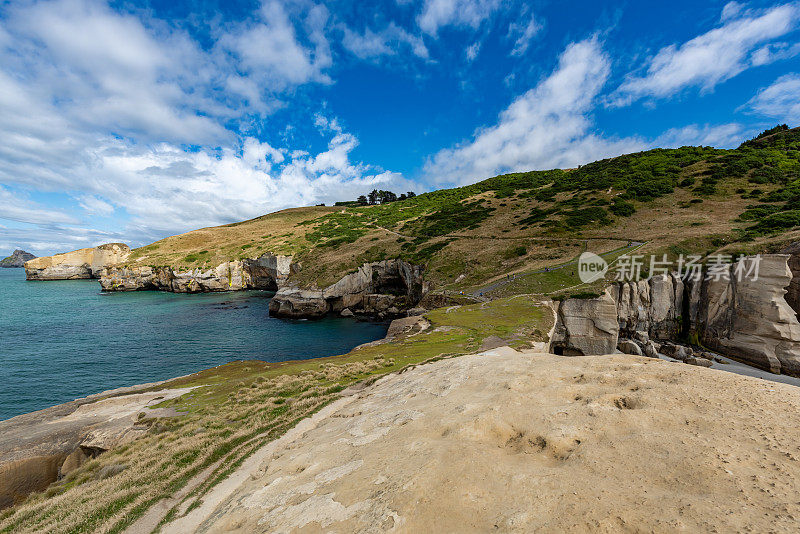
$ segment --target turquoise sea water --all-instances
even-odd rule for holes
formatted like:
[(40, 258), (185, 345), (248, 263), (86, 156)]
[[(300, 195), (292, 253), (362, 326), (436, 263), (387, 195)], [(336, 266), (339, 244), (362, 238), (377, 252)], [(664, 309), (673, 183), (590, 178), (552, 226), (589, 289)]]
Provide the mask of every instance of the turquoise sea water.
[(328, 356), (346, 352), (357, 345), (384, 337), (387, 328), (385, 324), (358, 322), (351, 319), (330, 318), (318, 321), (289, 321), (268, 317), (268, 304), (273, 293), (258, 291), (188, 295), (155, 292), (101, 293), (97, 280), (26, 282), (23, 269), (0, 269), (0, 420), (112, 388), (172, 378), (235, 360), (252, 359), (280, 361)]

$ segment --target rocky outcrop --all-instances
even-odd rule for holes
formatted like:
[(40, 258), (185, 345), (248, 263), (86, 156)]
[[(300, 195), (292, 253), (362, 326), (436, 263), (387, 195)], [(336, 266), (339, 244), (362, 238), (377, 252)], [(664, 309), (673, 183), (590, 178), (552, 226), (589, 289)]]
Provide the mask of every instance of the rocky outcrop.
[(101, 287), (105, 291), (159, 290), (180, 293), (191, 293), (259, 289), (276, 290), (284, 284), (291, 273), (297, 267), (292, 262), (292, 257), (268, 254), (257, 258), (225, 262), (212, 269), (196, 269), (181, 271), (175, 270), (170, 267), (136, 266), (127, 265), (107, 268), (102, 271), (100, 278)]
[[(706, 347), (738, 360), (772, 372), (800, 376), (800, 323), (787, 298), (787, 289), (799, 281), (788, 265), (794, 256), (786, 254), (775, 254), (752, 258), (745, 258), (728, 267), (728, 272), (718, 276), (704, 276), (700, 281), (683, 280), (673, 274), (655, 276), (647, 280), (612, 285), (603, 297), (588, 300), (568, 299), (559, 304), (557, 323), (550, 350), (564, 354), (607, 354), (617, 347), (616, 336), (637, 339), (646, 355), (651, 340), (668, 340), (682, 337), (695, 340)], [(736, 273), (754, 273), (758, 261), (758, 276), (740, 276)], [(635, 350), (628, 344), (619, 347), (626, 352)], [(610, 313), (615, 313), (616, 325), (610, 325)], [(612, 338), (615, 344), (608, 351)]]
[(384, 316), (398, 314), (401, 310), (410, 308), (420, 301), (428, 289), (423, 279), (423, 271), (422, 267), (396, 259), (364, 264), (357, 270), (324, 289), (304, 289), (287, 287), (279, 289), (270, 304), (270, 314), (277, 317), (294, 318), (318, 318), (330, 313), (339, 313), (346, 309), (356, 313)]
[(611, 293), (617, 307), (617, 316), (622, 337), (631, 337), (638, 331), (646, 331), (651, 339), (672, 339), (681, 332), (684, 288), (684, 282), (674, 274), (664, 274), (636, 282), (617, 283), (611, 286)]
[(32, 259), (25, 263), (26, 279), (31, 280), (62, 280), (99, 278), (104, 269), (126, 262), (132, 250), (124, 243), (110, 243), (91, 248), (81, 249), (66, 253)]
[(5, 268), (20, 268), (24, 267), (25, 262), (36, 258), (36, 256), (32, 254), (19, 249), (15, 249), (12, 255), (0, 260), (0, 267)]
[(105, 451), (128, 442), (148, 432), (153, 418), (175, 415), (171, 409), (151, 407), (167, 399), (177, 398), (192, 389), (164, 389), (157, 391), (143, 391), (157, 384), (145, 384), (138, 386), (105, 392), (43, 410), (19, 416), (0, 422), (0, 509), (19, 503), (30, 493), (43, 490), (52, 483)]
[(609, 290), (608, 291), (600, 297), (593, 299), (568, 299), (559, 303), (557, 310), (557, 319), (551, 342), (551, 350), (556, 354), (575, 356), (585, 355), (608, 354), (613, 353), (616, 348), (619, 334), (619, 327), (617, 317), (617, 306)]
[(753, 271), (755, 259), (746, 257), (730, 267), (730, 276), (714, 279), (706, 279), (692, 287), (689, 309), (689, 327), (691, 332), (696, 332), (705, 346), (741, 361), (772, 372), (800, 376), (800, 323), (795, 312), (789, 305), (785, 298), (792, 279), (792, 273), (788, 265), (789, 255), (762, 255), (758, 271), (758, 279), (744, 275), (740, 280), (735, 274), (736, 270), (747, 272)]
[(793, 309), (800, 320), (800, 242), (797, 242), (779, 251), (783, 254), (789, 254), (788, 265), (792, 273), (792, 281), (787, 289), (786, 300), (789, 305)]

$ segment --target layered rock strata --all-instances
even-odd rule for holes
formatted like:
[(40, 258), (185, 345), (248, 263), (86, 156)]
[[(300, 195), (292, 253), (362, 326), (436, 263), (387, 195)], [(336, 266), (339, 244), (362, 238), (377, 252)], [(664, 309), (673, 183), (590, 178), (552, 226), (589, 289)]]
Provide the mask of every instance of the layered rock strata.
[(705, 276), (699, 281), (683, 280), (674, 274), (659, 275), (646, 280), (614, 284), (598, 299), (568, 299), (558, 304), (556, 329), (551, 344), (551, 351), (562, 354), (605, 354), (616, 348), (618, 338), (644, 338), (665, 341), (683, 337), (733, 358), (772, 372), (800, 376), (800, 325), (796, 312), (789, 304), (791, 293), (786, 290), (798, 281), (798, 272), (793, 273), (789, 266), (794, 257), (787, 254), (761, 255), (757, 278), (737, 274), (754, 272), (756, 258), (745, 258), (730, 266), (728, 272), (721, 276)]
[(396, 259), (364, 264), (355, 272), (345, 276), (337, 282), (323, 289), (306, 289), (287, 287), (279, 289), (270, 304), (270, 314), (277, 317), (294, 318), (318, 318), (330, 313), (340, 313), (347, 309), (351, 312), (388, 316), (397, 315), (402, 310), (410, 308), (420, 301), (429, 288), (423, 277), (423, 268)]
[(276, 290), (284, 284), (293, 270), (297, 268), (290, 256), (266, 254), (258, 258), (225, 262), (213, 268), (179, 271), (167, 266), (156, 267), (150, 266), (133, 266), (129, 265), (112, 267), (103, 270), (100, 277), (100, 283), (103, 291), (121, 291), (156, 290), (180, 293), (189, 293), (259, 289)]
[(132, 251), (128, 245), (121, 243), (109, 243), (97, 247), (81, 249), (51, 256), (41, 257), (30, 260), (25, 263), (26, 279), (31, 280), (59, 280), (99, 278), (104, 269), (126, 262)]

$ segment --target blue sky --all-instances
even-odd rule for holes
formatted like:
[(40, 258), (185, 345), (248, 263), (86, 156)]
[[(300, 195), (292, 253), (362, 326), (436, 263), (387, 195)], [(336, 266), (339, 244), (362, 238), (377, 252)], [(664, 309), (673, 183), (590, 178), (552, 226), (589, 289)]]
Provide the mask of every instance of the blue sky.
[(777, 123), (800, 125), (800, 2), (663, 2), (416, 0), (317, 3), (313, 0), (232, 2), (172, 1), (15, 0), (0, 3), (0, 253), (19, 247), (41, 255), (114, 241), (138, 245), (195, 228), (246, 219), (282, 208), (351, 199), (374, 188), (417, 192), (474, 182), (503, 172), (573, 166), (609, 156), (651, 148), (701, 144), (729, 148)]

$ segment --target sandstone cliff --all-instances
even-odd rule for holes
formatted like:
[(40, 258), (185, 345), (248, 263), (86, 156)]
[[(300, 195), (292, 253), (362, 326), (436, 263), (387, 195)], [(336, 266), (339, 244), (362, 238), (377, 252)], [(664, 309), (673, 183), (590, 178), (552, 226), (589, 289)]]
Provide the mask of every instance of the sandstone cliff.
[(7, 268), (19, 268), (24, 267), (25, 262), (36, 258), (36, 256), (20, 249), (15, 249), (12, 255), (0, 260), (0, 267)]
[(86, 248), (51, 256), (35, 258), (25, 263), (26, 279), (31, 280), (62, 280), (99, 278), (102, 270), (108, 267), (122, 263), (128, 259), (131, 251), (127, 244), (117, 243), (110, 243), (91, 248)]
[(615, 348), (619, 337), (645, 337), (656, 340), (693, 339), (703, 346), (749, 364), (772, 372), (800, 376), (800, 323), (788, 300), (787, 288), (797, 281), (788, 264), (794, 257), (786, 254), (762, 255), (757, 280), (744, 276), (740, 281), (736, 270), (750, 271), (755, 259), (747, 258), (729, 266), (728, 276), (704, 277), (699, 281), (683, 280), (674, 274), (660, 275), (643, 281), (613, 284), (601, 298), (587, 300), (569, 299), (557, 304), (558, 319), (550, 350), (562, 354), (601, 354), (610, 352), (609, 347)]
[(355, 272), (345, 276), (337, 282), (323, 289), (281, 288), (270, 303), (270, 314), (277, 317), (298, 318), (314, 318), (321, 317), (329, 313), (354, 312), (360, 312), (385, 316), (396, 315), (403, 309), (412, 308), (429, 289), (423, 278), (423, 268), (397, 259), (364, 264)]
[(19, 503), (31, 492), (42, 491), (52, 483), (101, 453), (130, 441), (146, 432), (152, 419), (172, 414), (169, 410), (151, 407), (163, 401), (180, 396), (191, 389), (165, 389), (158, 391), (142, 391), (156, 384), (145, 384), (106, 392), (35, 412), (0, 421), (0, 509)]
[(106, 268), (100, 274), (100, 283), (103, 291), (121, 291), (156, 290), (183, 293), (189, 293), (223, 291), (232, 291), (246, 289), (261, 289), (276, 290), (284, 284), (295, 266), (291, 261), (293, 257), (267, 254), (257, 258), (225, 262), (213, 268), (179, 271), (167, 266), (160, 267), (123, 265)]

